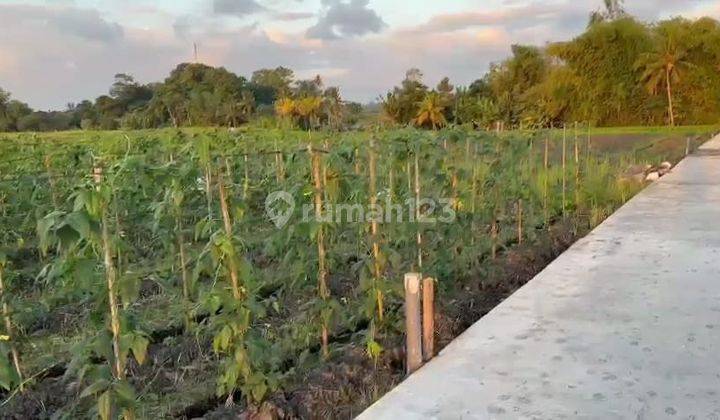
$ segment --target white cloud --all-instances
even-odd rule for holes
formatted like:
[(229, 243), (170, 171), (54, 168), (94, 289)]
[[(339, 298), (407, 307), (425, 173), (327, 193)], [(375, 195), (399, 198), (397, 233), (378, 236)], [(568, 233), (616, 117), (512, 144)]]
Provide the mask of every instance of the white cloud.
[[(339, 85), (344, 95), (353, 100), (372, 100), (399, 82), (409, 67), (422, 68), (428, 84), (434, 85), (444, 76), (449, 76), (454, 84), (466, 84), (481, 76), (491, 63), (509, 55), (511, 43), (543, 44), (547, 41), (566, 39), (585, 29), (589, 13), (599, 5), (597, 0), (512, 1), (499, 8), (476, 6), (463, 13), (446, 13), (403, 27), (387, 27), (379, 13), (378, 0), (371, 4), (366, 0), (326, 0), (319, 14), (308, 11), (307, 4), (291, 0), (261, 1), (263, 9), (247, 17), (238, 7), (232, 15), (217, 15), (209, 7), (213, 0), (202, 0), (207, 9), (194, 14), (186, 8), (175, 14), (153, 3), (161, 15), (154, 17), (152, 8), (145, 10), (141, 24), (119, 11), (113, 20), (97, 10), (69, 4), (64, 6), (0, 4), (0, 84), (18, 98), (37, 108), (60, 108), (67, 102), (96, 97), (107, 92), (115, 72), (131, 73), (143, 82), (163, 80), (178, 63), (192, 59), (192, 43), (200, 45), (200, 59), (208, 64), (223, 66), (246, 77), (259, 68), (282, 66), (293, 68), (299, 76), (310, 77), (319, 72), (328, 85)], [(628, 5), (630, 10), (646, 20), (678, 13), (720, 13), (716, 1), (635, 0)], [(420, 1), (406, 4), (394, 0), (396, 7), (422, 7)], [(315, 35), (306, 32), (313, 16), (317, 18)]]

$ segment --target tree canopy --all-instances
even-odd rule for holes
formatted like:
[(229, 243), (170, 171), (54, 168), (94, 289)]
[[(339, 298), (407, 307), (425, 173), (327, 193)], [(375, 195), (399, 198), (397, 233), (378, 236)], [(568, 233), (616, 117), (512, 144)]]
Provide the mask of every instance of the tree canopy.
[[(513, 45), (511, 57), (490, 67), (489, 72), (466, 88), (456, 88), (451, 103), (435, 101), (448, 121), (473, 124), (488, 127), (498, 122), (511, 126), (556, 126), (573, 121), (585, 121), (600, 126), (717, 123), (720, 117), (720, 22), (707, 17), (696, 20), (676, 18), (647, 25), (626, 14), (620, 1), (607, 0), (605, 12), (593, 12), (587, 30), (570, 41), (549, 44), (544, 47)], [(433, 91), (407, 78), (382, 99), (385, 119), (403, 125), (419, 121), (420, 104), (428, 105), (428, 98), (443, 91), (440, 87)]]

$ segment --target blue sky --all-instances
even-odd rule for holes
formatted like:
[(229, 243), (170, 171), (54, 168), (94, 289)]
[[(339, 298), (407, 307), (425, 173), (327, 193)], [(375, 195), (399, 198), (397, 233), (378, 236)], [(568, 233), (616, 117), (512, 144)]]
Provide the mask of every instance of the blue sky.
[[(571, 37), (584, 30), (589, 12), (600, 7), (602, 0), (195, 0), (34, 0), (24, 1), (0, 0), (0, 86), (35, 108), (60, 109), (66, 104), (106, 93), (115, 73), (126, 72), (143, 82), (162, 80), (176, 64), (192, 59), (192, 43), (199, 44), (201, 61), (247, 76), (255, 69), (282, 65), (293, 68), (299, 77), (308, 78), (320, 73), (328, 85), (338, 85), (346, 98), (361, 101), (373, 100), (401, 80), (406, 69), (416, 66), (424, 71), (426, 83), (433, 85), (446, 75), (456, 84), (466, 84), (481, 76), (490, 64), (507, 56), (512, 43), (542, 44)], [(627, 10), (646, 21), (680, 15), (692, 18), (705, 15), (720, 18), (720, 0), (627, 0)]]

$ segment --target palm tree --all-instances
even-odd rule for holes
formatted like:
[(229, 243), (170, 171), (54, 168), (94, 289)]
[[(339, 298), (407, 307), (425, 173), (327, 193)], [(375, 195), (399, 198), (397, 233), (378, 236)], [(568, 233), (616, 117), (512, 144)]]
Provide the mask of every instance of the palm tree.
[(644, 84), (649, 93), (656, 95), (664, 88), (667, 96), (669, 120), (671, 126), (675, 126), (675, 118), (673, 100), (673, 85), (679, 82), (682, 75), (682, 70), (692, 65), (687, 60), (688, 52), (678, 46), (670, 36), (658, 43), (654, 51), (642, 55), (636, 65), (636, 69), (644, 71), (640, 78)]
[(444, 113), (445, 107), (443, 104), (443, 99), (439, 93), (436, 92), (432, 92), (427, 94), (424, 100), (419, 105), (419, 110), (414, 122), (418, 126), (425, 126), (430, 125), (433, 130), (443, 126), (447, 123)]
[(256, 106), (256, 101), (254, 96), (252, 92), (248, 90), (244, 90), (241, 95), (241, 99), (239, 103), (240, 110), (243, 115), (248, 118), (255, 112)]

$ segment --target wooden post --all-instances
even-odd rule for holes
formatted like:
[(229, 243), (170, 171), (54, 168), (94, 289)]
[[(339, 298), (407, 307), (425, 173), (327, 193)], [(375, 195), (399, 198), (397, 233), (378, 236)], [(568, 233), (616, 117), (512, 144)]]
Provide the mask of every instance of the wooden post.
[(690, 136), (686, 137), (686, 141), (685, 156), (688, 156), (690, 153), (690, 144), (691, 146), (690, 140)]
[(475, 144), (472, 160), (472, 171), (471, 194), (471, 244), (474, 245), (475, 243), (475, 225), (476, 213), (477, 191), (477, 167), (476, 162), (477, 148), (477, 144)]
[[(220, 199), (221, 211), (223, 219), (224, 229), (228, 240), (232, 241), (233, 233), (233, 228), (229, 208), (227, 191), (226, 191), (224, 178), (222, 174), (222, 170), (218, 170), (218, 187)], [(243, 294), (241, 290), (237, 264), (235, 256), (231, 256), (228, 260), (228, 268), (234, 297), (239, 300), (243, 298)]]
[(244, 157), (244, 171), (243, 194), (243, 201), (247, 201), (249, 192), (249, 185), (250, 181), (249, 180), (250, 176), (249, 171), (249, 158), (247, 144), (247, 139), (246, 141)]
[(274, 144), (275, 150), (274, 150), (276, 170), (276, 181), (279, 185), (284, 179), (284, 171), (283, 156), (278, 147), (277, 138), (274, 138)]
[(579, 150), (578, 124), (575, 121), (574, 134), (574, 152), (575, 174), (575, 180), (574, 193), (576, 209), (580, 206), (580, 167), (579, 163), (580, 159)]
[(496, 211), (493, 211), (493, 219), (491, 227), (491, 258), (495, 261), (497, 254), (497, 242), (498, 234), (497, 213)]
[[(320, 157), (313, 149), (310, 143), (307, 147), (311, 161), (314, 190), (314, 204), (315, 214), (318, 224), (323, 220), (323, 182), (321, 174), (321, 166)], [(324, 240), (324, 229), (322, 224), (318, 227), (317, 238), (318, 262), (318, 289), (320, 298), (324, 300), (328, 299), (330, 294), (327, 284), (326, 254)], [(328, 340), (328, 328), (326, 323), (323, 319), (322, 325), (321, 338), (322, 351), (324, 358), (329, 355)]]
[(590, 160), (591, 146), (591, 129), (590, 124), (588, 121), (587, 130), (586, 149), (585, 153), (586, 169), (586, 173), (589, 169)]
[(3, 277), (3, 273), (4, 267), (2, 263), (0, 263), (0, 299), (2, 302), (2, 313), (5, 325), (6, 333), (10, 347), (13, 362), (19, 381), (19, 388), (21, 392), (24, 390), (23, 377), (21, 366), (19, 353), (15, 344), (15, 339), (16, 339), (11, 319), (10, 311), (5, 292)]
[(544, 150), (544, 182), (543, 201), (544, 219), (546, 227), (549, 223), (549, 209), (548, 205), (549, 191), (549, 171), (548, 173), (549, 165), (549, 134), (545, 137)]
[(406, 359), (407, 375), (411, 374), (422, 366), (421, 313), (420, 291), (421, 273), (407, 273), (404, 278), (405, 298), (406, 338)]
[(416, 238), (417, 244), (417, 257), (418, 269), (422, 269), (422, 264), (423, 260), (422, 255), (422, 237), (420, 221), (421, 211), (420, 206), (421, 194), (419, 161), (419, 157), (417, 151), (415, 154), (415, 211), (417, 230), (417, 234)]
[(566, 133), (566, 125), (563, 125), (562, 150), (562, 214), (564, 218), (566, 214), (566, 190), (567, 186), (566, 165), (566, 140), (567, 142)]
[[(102, 203), (101, 214), (101, 237), (106, 279), (108, 290), (111, 330), (113, 335), (112, 344), (113, 345), (115, 377), (120, 380), (125, 380), (125, 361), (121, 359), (121, 346), (120, 342), (121, 330), (118, 307), (116, 292), (117, 272), (114, 264), (107, 219), (106, 215), (107, 211), (107, 203)], [(93, 171), (93, 175), (97, 190), (100, 191), (102, 180), (102, 168), (96, 166)]]
[(434, 357), (434, 316), (435, 312), (434, 303), (434, 279), (429, 277), (428, 277), (423, 280), (422, 292), (423, 291), (422, 305), (423, 349), (423, 361), (427, 362)]
[[(371, 221), (371, 237), (373, 260), (373, 271), (376, 296), (378, 319), (382, 322), (384, 312), (383, 295), (382, 291), (379, 287), (381, 276), (381, 271), (378, 221), (374, 217)], [(377, 184), (376, 163), (375, 146), (374, 139), (371, 138), (369, 146), (369, 166), (370, 182), (369, 186), (370, 204), (370, 211), (375, 213), (377, 202)]]
[(518, 244), (522, 244), (523, 242), (523, 200), (519, 199), (517, 203), (517, 226)]

